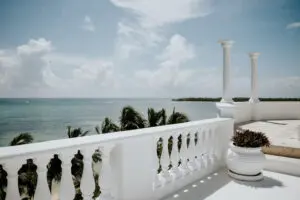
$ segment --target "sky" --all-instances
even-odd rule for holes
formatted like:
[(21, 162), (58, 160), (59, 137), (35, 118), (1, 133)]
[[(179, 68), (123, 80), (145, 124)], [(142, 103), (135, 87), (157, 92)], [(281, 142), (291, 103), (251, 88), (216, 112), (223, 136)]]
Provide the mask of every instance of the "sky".
[(40, 97), (45, 98), (84, 97), (110, 98), (135, 97), (148, 98), (157, 97), (168, 98), (193, 96), (217, 97), (222, 95), (222, 46), (217, 42), (221, 39), (229, 39), (235, 42), (231, 48), (232, 96), (250, 96), (251, 74), (249, 52), (256, 51), (262, 53), (258, 59), (258, 91), (260, 97), (300, 97), (300, 0), (128, 0), (64, 0), (60, 1), (38, 0), (0, 0), (0, 97)]

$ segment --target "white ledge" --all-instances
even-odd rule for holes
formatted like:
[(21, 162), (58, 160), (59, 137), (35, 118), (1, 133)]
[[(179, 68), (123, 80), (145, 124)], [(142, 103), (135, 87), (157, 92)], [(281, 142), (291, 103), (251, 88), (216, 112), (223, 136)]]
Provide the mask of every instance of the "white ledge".
[(223, 122), (230, 121), (233, 119), (221, 118), (212, 118), (214, 119), (209, 119), (189, 122), (180, 124), (170, 125), (140, 129), (128, 131), (118, 132), (106, 134), (96, 135), (74, 138), (62, 139), (36, 143), (24, 145), (4, 147), (0, 149), (0, 159), (11, 158), (17, 156), (29, 154), (33, 154), (39, 152), (52, 151), (59, 152), (59, 149), (63, 149), (67, 148), (78, 147), (80, 146), (81, 148), (90, 145), (97, 144), (102, 143), (100, 144), (110, 143), (116, 141), (128, 139), (136, 137), (140, 137), (160, 135), (164, 132), (173, 130), (180, 131), (180, 129), (190, 128), (197, 127), (200, 125), (205, 125), (212, 124), (218, 122)]

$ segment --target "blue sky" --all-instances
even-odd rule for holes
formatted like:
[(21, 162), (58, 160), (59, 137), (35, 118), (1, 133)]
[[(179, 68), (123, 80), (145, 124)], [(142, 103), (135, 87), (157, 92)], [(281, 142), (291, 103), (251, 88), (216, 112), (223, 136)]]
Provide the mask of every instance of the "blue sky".
[(258, 62), (259, 90), (260, 96), (279, 96), (300, 97), (300, 2), (296, 0), (156, 0), (71, 0), (57, 1), (35, 0), (22, 1), (12, 0), (1, 0), (0, 5), (0, 97), (171, 97), (194, 96), (221, 96), (222, 80), (222, 47), (217, 43), (219, 39), (230, 39), (235, 41), (232, 50), (232, 83), (234, 96), (250, 96), (250, 61), (248, 53), (254, 51), (262, 52)]

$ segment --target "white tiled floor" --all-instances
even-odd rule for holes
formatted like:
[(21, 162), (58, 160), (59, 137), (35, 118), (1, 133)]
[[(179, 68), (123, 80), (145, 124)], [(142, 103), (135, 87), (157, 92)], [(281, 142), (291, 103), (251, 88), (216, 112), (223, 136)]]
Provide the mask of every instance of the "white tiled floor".
[(300, 200), (300, 177), (298, 177), (282, 174), (266, 171), (264, 173), (264, 180), (257, 182), (246, 182), (236, 181), (227, 176), (226, 170), (222, 170), (216, 173), (215, 173), (184, 188), (171, 196), (164, 200), (233, 200)]

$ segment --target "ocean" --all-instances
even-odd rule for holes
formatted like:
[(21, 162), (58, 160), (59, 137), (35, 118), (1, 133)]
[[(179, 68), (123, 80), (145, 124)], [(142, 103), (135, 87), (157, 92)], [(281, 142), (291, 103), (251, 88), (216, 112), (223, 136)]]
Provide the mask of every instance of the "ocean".
[(9, 99), (0, 99), (0, 146), (7, 146), (12, 139), (21, 132), (28, 132), (32, 133), (35, 142), (67, 138), (67, 128), (68, 124), (74, 128), (80, 127), (84, 130), (91, 130), (90, 134), (95, 134), (94, 127), (97, 125), (101, 126), (101, 122), (105, 117), (109, 117), (114, 121), (118, 121), (120, 115), (121, 109), (125, 106), (129, 105), (134, 107), (146, 117), (147, 117), (147, 109), (150, 107), (157, 109), (165, 108), (168, 114), (170, 114), (175, 106), (177, 112), (178, 111), (186, 113), (191, 120), (197, 120), (210, 118), (214, 118), (217, 114), (217, 110), (214, 102), (175, 102), (170, 99), (111, 99), (107, 98), (103, 99), (22, 99)]

